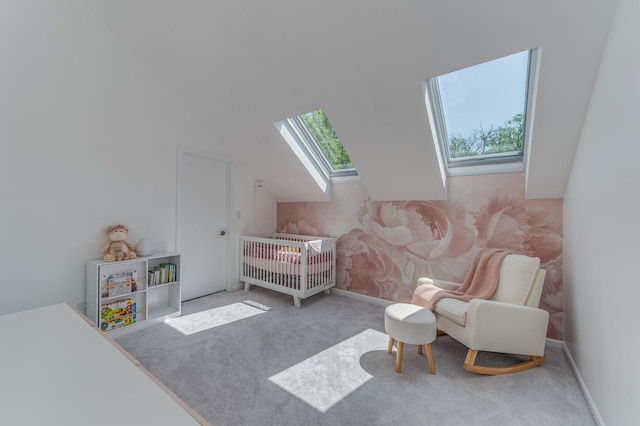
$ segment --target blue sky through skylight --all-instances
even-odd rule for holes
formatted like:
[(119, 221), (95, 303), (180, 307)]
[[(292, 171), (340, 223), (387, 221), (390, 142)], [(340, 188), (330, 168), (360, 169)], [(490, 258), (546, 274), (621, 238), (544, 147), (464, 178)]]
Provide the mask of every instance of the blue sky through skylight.
[(440, 94), (448, 132), (450, 136), (467, 137), (471, 130), (482, 128), (488, 131), (492, 125), (496, 128), (501, 126), (515, 115), (523, 113), (525, 109), (529, 51), (525, 51), (516, 54), (439, 76), (438, 81), (440, 88)]

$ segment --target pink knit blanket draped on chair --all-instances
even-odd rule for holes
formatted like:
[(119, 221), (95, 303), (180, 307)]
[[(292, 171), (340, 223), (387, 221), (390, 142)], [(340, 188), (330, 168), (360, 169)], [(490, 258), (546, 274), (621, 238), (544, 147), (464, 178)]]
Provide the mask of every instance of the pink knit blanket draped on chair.
[(483, 249), (476, 256), (462, 284), (457, 291), (445, 290), (433, 284), (426, 284), (418, 286), (414, 292), (411, 303), (422, 306), (432, 311), (439, 300), (443, 298), (452, 298), (468, 302), (472, 299), (487, 299), (492, 296), (496, 289), (499, 280), (501, 264), (504, 259), (509, 252), (498, 249)]

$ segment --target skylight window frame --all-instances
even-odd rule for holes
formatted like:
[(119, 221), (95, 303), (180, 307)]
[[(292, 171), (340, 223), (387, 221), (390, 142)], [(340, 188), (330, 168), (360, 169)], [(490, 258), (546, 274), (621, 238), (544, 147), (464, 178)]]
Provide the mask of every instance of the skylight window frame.
[(300, 116), (297, 116), (286, 120), (293, 132), (292, 133), (305, 154), (312, 162), (328, 179), (331, 178), (334, 170), (319, 147), (317, 143)]
[[(305, 160), (301, 159), (304, 163), (309, 163), (315, 170), (315, 171), (323, 176), (323, 180), (335, 183), (349, 183), (359, 181), (359, 176), (355, 168), (341, 169), (334, 169), (301, 117), (302, 116), (297, 116), (273, 123), (279, 130), (282, 125), (286, 128), (288, 134), (294, 140), (286, 140), (289, 144), (293, 143), (298, 146)], [(284, 138), (287, 139), (284, 133), (280, 131)]]
[(539, 68), (540, 47), (528, 49), (528, 62), (525, 86), (525, 96), (523, 108), (523, 143), (521, 152), (514, 151), (469, 157), (451, 158), (449, 144), (449, 139), (437, 75), (426, 80), (424, 88), (427, 105), (427, 109), (431, 119), (433, 135), (436, 140), (437, 146), (446, 171), (449, 176), (509, 172), (524, 171), (524, 167), (531, 140), (531, 129), (533, 122), (533, 115)]

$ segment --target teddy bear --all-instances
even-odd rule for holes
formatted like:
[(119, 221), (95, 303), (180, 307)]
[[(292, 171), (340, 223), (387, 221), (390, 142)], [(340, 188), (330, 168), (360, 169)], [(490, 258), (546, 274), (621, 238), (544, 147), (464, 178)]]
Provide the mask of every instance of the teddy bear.
[(128, 236), (128, 228), (125, 226), (120, 224), (118, 225), (108, 227), (105, 231), (109, 238), (110, 242), (103, 248), (103, 261), (108, 262), (133, 259), (137, 258), (134, 245), (125, 241)]

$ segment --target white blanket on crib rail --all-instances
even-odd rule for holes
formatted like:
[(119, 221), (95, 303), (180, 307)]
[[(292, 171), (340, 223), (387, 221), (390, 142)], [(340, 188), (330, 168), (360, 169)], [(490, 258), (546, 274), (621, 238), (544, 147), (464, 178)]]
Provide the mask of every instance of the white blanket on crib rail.
[(318, 240), (308, 241), (309, 249), (309, 254), (312, 255), (320, 254), (331, 250), (332, 245), (330, 240), (320, 239)]

